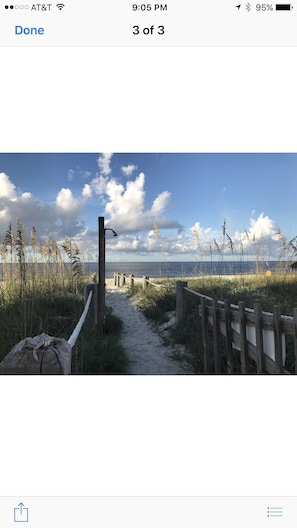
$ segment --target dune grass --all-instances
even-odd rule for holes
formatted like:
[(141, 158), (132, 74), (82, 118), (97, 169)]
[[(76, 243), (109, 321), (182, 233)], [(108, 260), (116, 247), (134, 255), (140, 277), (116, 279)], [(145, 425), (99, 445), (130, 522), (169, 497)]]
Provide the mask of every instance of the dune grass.
[[(2, 279), (0, 283), (0, 362), (14, 345), (26, 337), (32, 337), (43, 332), (53, 336), (64, 338), (68, 340), (79, 319), (84, 307), (84, 288), (86, 284), (92, 282), (92, 278), (85, 275), (77, 245), (67, 237), (61, 245), (50, 238), (37, 245), (37, 234), (34, 227), (31, 234), (31, 244), (27, 242), (22, 225), (17, 221), (15, 234), (10, 224), (1, 246)], [(106, 314), (105, 335), (98, 337), (83, 328), (73, 349), (72, 374), (120, 374), (124, 372), (126, 364), (125, 352), (119, 343), (119, 336), (122, 322), (107, 310)]]

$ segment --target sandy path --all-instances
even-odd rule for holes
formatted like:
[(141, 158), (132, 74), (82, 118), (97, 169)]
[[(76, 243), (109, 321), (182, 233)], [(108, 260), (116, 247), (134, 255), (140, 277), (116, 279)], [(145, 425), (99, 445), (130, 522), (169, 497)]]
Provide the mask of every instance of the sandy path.
[(127, 289), (115, 287), (112, 280), (106, 280), (106, 305), (112, 308), (114, 314), (120, 318), (124, 324), (121, 339), (121, 343), (125, 349), (129, 360), (127, 373), (134, 375), (179, 375), (192, 373), (178, 361), (169, 356), (176, 352), (177, 347), (171, 346), (164, 346), (161, 336), (153, 329), (152, 325), (145, 317), (137, 306), (135, 299), (127, 296)]

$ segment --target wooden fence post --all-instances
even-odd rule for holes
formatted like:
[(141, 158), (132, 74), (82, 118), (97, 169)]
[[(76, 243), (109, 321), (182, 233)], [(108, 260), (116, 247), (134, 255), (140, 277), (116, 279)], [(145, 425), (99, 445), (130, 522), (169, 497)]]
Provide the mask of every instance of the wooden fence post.
[(293, 311), (294, 319), (294, 344), (295, 362), (295, 373), (297, 373), (297, 308), (294, 308), (294, 313)]
[(208, 329), (208, 319), (207, 306), (205, 297), (201, 297), (201, 311), (202, 333), (203, 350), (204, 364), (204, 373), (206, 374), (210, 374), (209, 348)]
[(91, 330), (91, 331), (95, 331), (98, 321), (98, 284), (91, 283), (91, 284), (86, 284), (84, 293), (85, 303), (86, 303), (90, 291), (92, 290), (93, 292), (90, 306), (84, 323), (85, 327)]
[(144, 292), (148, 286), (148, 282), (149, 278), (148, 276), (143, 276), (143, 282), (142, 280), (143, 287)]
[(135, 275), (131, 274), (129, 276), (129, 283), (131, 287), (134, 287), (134, 276)]
[(241, 300), (238, 304), (239, 308), (239, 316), (240, 338), (240, 347), (241, 369), (241, 373), (243, 374), (247, 374), (248, 372), (248, 352), (246, 334), (246, 321), (245, 302)]
[(176, 284), (176, 319), (177, 327), (179, 327), (184, 321), (186, 317), (187, 307), (187, 299), (186, 292), (183, 288), (187, 287), (188, 283), (183, 281), (177, 281)]
[(221, 362), (220, 358), (219, 339), (220, 332), (219, 327), (219, 316), (217, 299), (214, 298), (212, 302), (213, 316), (213, 328), (214, 350), (214, 363), (215, 373), (217, 374), (221, 373)]
[(234, 372), (233, 350), (232, 343), (232, 337), (231, 316), (230, 301), (225, 299), (224, 304), (225, 315), (226, 335), (226, 342), (227, 364), (227, 374), (233, 374)]
[(263, 373), (264, 369), (264, 360), (263, 337), (263, 330), (262, 313), (262, 309), (261, 304), (258, 302), (254, 304), (255, 320), (255, 329), (256, 343), (257, 365), (257, 373), (259, 374)]
[(281, 320), (281, 310), (280, 306), (274, 306), (273, 309), (273, 316), (274, 336), (274, 340), (275, 360), (275, 364), (277, 372), (281, 374), (283, 372), (282, 355), (282, 343)]
[(117, 283), (117, 272), (114, 272), (114, 284), (116, 287)]
[(126, 282), (126, 276), (124, 272), (122, 275), (121, 282), (121, 286), (124, 286)]

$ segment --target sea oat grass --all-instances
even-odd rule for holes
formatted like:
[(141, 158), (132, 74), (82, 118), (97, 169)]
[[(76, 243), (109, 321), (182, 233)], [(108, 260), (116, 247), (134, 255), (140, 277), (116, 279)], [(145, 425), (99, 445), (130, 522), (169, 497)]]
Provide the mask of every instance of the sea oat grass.
[[(25, 338), (44, 333), (68, 340), (79, 319), (84, 306), (84, 286), (92, 280), (85, 276), (78, 247), (68, 238), (60, 245), (51, 237), (37, 244), (37, 230), (33, 227), (30, 238), (31, 246), (27, 241), (22, 224), (17, 219), (16, 226), (16, 235), (10, 223), (1, 245), (2, 279), (0, 283), (0, 362), (14, 345)], [(120, 373), (124, 367), (124, 354), (118, 342), (118, 333), (114, 329), (120, 327), (120, 322), (110, 321), (111, 316), (109, 313), (106, 322), (106, 336), (99, 340), (89, 332), (83, 331), (73, 351), (73, 373)]]

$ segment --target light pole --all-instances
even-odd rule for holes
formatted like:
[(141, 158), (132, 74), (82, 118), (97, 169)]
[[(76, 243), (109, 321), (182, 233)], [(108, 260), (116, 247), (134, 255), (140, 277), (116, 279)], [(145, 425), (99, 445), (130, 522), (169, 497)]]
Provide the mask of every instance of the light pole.
[(104, 333), (105, 311), (105, 232), (108, 230), (112, 231), (114, 236), (117, 236), (117, 234), (113, 229), (109, 228), (104, 228), (104, 217), (98, 217), (98, 246), (99, 250), (98, 269), (98, 325), (98, 334), (101, 335)]

